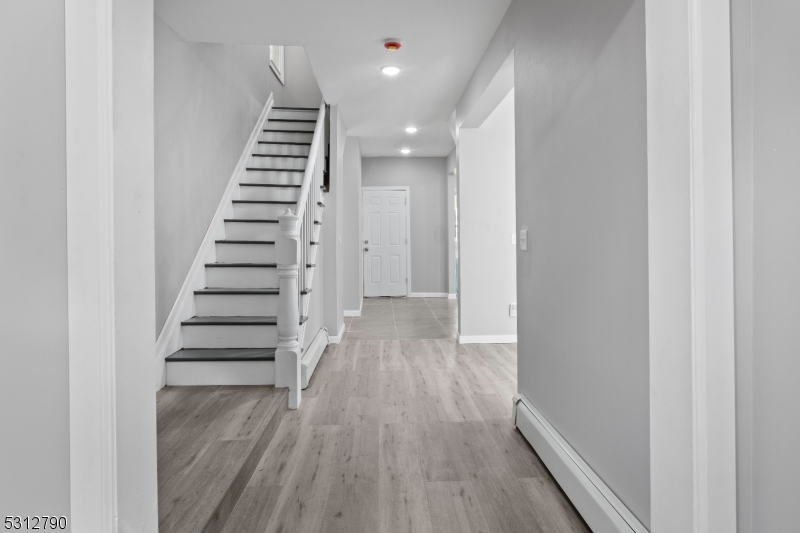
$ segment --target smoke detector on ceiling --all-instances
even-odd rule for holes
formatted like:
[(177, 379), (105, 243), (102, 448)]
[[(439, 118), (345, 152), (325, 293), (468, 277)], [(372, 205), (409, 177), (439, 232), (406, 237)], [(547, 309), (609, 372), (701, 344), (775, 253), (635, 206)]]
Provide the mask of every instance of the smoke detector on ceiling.
[(384, 41), (384, 47), (386, 50), (393, 51), (398, 51), (402, 46), (402, 44), (397, 40), (391, 39)]

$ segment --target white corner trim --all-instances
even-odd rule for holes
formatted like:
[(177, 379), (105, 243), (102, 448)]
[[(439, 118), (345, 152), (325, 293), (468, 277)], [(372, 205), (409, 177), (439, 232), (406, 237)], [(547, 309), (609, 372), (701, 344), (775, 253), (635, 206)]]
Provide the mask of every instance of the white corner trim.
[(166, 383), (165, 357), (182, 348), (181, 330), (180, 325), (182, 321), (192, 317), (194, 313), (194, 291), (205, 287), (205, 263), (215, 262), (215, 240), (224, 238), (224, 217), (238, 186), (240, 175), (244, 172), (265, 122), (273, 106), (274, 99), (271, 93), (232, 174), (228, 184), (187, 275), (164, 325), (156, 341), (156, 366), (157, 390), (163, 388)]
[(343, 323), (342, 325), (339, 334), (336, 336), (330, 336), (329, 335), (328, 340), (330, 344), (339, 344), (344, 336), (345, 329), (345, 325)]
[(458, 342), (461, 344), (492, 344), (517, 343), (517, 335), (487, 335), (465, 336), (458, 334)]
[(526, 397), (518, 395), (515, 399), (513, 409), (513, 419), (516, 426), (530, 443), (591, 529), (596, 533), (647, 533), (648, 531), (593, 470), (530, 402)]
[(309, 346), (301, 358), (301, 388), (304, 389), (308, 387), (311, 378), (325, 348), (329, 343), (327, 328), (322, 327), (317, 333)]
[(457, 294), (447, 294), (447, 298), (450, 299), (457, 299)]
[(444, 298), (448, 297), (448, 293), (437, 293), (433, 292), (429, 293), (425, 293), (419, 292), (421, 293), (411, 293), (410, 297), (415, 298), (437, 298), (439, 297)]

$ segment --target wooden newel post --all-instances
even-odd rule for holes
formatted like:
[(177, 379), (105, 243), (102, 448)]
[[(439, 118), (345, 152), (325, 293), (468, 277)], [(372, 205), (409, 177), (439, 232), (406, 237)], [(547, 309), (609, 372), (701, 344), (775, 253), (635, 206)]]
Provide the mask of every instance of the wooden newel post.
[(276, 387), (289, 387), (289, 409), (298, 409), (301, 399), (300, 371), (301, 359), (301, 347), (298, 339), (300, 320), (298, 304), (299, 296), (298, 282), (300, 255), (300, 247), (298, 226), (299, 218), (289, 209), (279, 216), (279, 234), (276, 240), (277, 269), (279, 282), (279, 299), (277, 325), (279, 339), (275, 356), (276, 380)]

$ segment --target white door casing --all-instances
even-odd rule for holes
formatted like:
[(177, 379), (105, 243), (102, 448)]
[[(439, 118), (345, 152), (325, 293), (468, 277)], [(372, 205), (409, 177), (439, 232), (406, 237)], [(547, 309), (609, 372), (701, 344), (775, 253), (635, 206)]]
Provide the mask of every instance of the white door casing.
[(364, 252), (364, 297), (393, 296), (409, 296), (409, 237), (408, 188), (396, 188), (364, 188), (362, 193), (363, 221), (362, 243)]

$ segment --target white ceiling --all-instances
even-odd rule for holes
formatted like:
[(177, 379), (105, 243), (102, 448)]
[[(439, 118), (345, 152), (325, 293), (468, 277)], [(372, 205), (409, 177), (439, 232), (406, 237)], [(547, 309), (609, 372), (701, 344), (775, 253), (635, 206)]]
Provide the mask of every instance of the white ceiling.
[[(401, 147), (410, 147), (412, 156), (446, 156), (454, 147), (447, 121), (505, 12), (510, 0), (291, 0), (156, 0), (156, 13), (180, 35), (190, 41), (228, 43), (301, 45), (305, 47), (324, 97), (330, 103), (339, 104), (349, 135), (360, 137), (363, 156), (397, 156)], [(403, 48), (397, 52), (384, 51), (383, 43), (388, 37), (402, 40)], [(404, 70), (392, 79), (378, 70), (385, 64), (396, 64)], [(408, 124), (420, 127), (413, 136), (403, 131)]]

